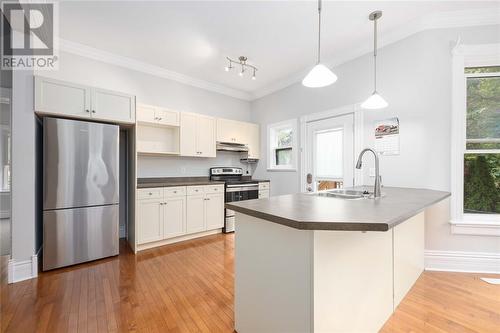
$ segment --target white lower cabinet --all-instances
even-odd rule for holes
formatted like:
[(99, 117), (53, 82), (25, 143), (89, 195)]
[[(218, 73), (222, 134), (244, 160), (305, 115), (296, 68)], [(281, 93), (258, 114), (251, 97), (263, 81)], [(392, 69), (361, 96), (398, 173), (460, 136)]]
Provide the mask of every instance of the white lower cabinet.
[(224, 185), (207, 185), (205, 186), (188, 186), (142, 189), (137, 190), (137, 217), (136, 221), (138, 233), (137, 243), (139, 245), (166, 240), (181, 236), (187, 236), (198, 233), (223, 228), (224, 224)]
[(205, 217), (205, 208), (204, 210), (205, 203), (205, 195), (204, 194), (200, 195), (195, 195), (187, 196), (187, 219), (186, 223), (187, 227), (186, 229), (187, 233), (193, 233), (202, 231), (206, 230)]
[(206, 229), (208, 230), (220, 228), (224, 227), (224, 197), (223, 193), (207, 193), (205, 200), (205, 207)]
[(164, 202), (163, 207), (163, 219), (164, 237), (167, 238), (174, 237), (182, 235), (186, 233), (186, 196), (176, 197), (169, 198)]
[(138, 243), (141, 244), (156, 241), (163, 239), (163, 233), (164, 227), (163, 218), (164, 214), (163, 209), (163, 198), (157, 198), (155, 199), (148, 199), (138, 200), (137, 206), (138, 218), (140, 222), (140, 226), (138, 229)]

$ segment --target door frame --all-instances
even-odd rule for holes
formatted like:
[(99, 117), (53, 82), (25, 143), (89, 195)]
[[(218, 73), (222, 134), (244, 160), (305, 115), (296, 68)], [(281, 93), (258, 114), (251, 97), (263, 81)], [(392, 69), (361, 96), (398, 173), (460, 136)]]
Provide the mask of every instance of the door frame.
[[(306, 115), (300, 117), (300, 186), (300, 192), (306, 192), (306, 178), (307, 152), (307, 123), (330, 118), (352, 114), (353, 116), (354, 157), (356, 158), (363, 148), (363, 144), (364, 122), (362, 109), (359, 104), (353, 104)], [(363, 175), (362, 170), (354, 169), (354, 186), (363, 185)]]

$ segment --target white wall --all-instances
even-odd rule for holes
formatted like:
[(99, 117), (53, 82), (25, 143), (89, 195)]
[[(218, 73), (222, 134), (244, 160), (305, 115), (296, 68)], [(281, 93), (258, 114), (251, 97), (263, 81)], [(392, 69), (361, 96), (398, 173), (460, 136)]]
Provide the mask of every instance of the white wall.
[(13, 71), (13, 78), (12, 105), (12, 170), (11, 174), (12, 188), (12, 258), (17, 261), (31, 260), (31, 256), (35, 254), (35, 144), (35, 119), (33, 111), (33, 77), (31, 71)]
[(165, 158), (149, 157), (145, 156), (140, 158), (138, 169), (138, 177), (176, 177), (199, 176), (209, 176), (209, 167), (224, 166), (233, 166), (243, 168), (243, 173), (250, 172), (247, 174), (251, 176), (253, 165), (244, 164), (240, 162), (240, 154), (233, 152), (229, 152), (217, 151), (217, 158), (176, 157), (178, 158)]
[[(425, 31), (383, 48), (378, 52), (378, 91), (389, 103), (389, 107), (382, 110), (364, 111), (364, 146), (372, 147), (374, 143), (373, 130), (374, 121), (395, 116), (399, 117), (401, 133), (401, 155), (381, 157), (381, 173), (384, 185), (391, 186), (426, 188), (450, 191), (451, 73), (451, 47), (460, 35), (463, 44), (499, 43), (500, 39), (499, 25), (459, 29), (445, 29)], [(271, 123), (361, 102), (372, 92), (373, 67), (371, 54), (367, 54), (333, 69), (339, 78), (333, 86), (316, 89), (305, 88), (299, 83), (252, 102), (252, 121), (260, 123), (263, 130)], [(451, 236), (447, 217), (442, 214), (433, 214), (433, 221), (427, 230), (433, 230), (431, 237), (427, 237), (426, 249), (461, 249), (496, 252), (500, 252), (500, 237), (483, 237)], [(255, 172), (255, 177), (271, 179), (271, 195), (299, 192), (299, 172), (266, 172), (267, 154), (263, 153), (263, 158)], [(365, 184), (373, 184), (373, 178), (367, 177), (367, 171), (372, 162), (366, 155), (365, 172)], [(262, 130), (262, 151), (266, 152), (266, 131)]]

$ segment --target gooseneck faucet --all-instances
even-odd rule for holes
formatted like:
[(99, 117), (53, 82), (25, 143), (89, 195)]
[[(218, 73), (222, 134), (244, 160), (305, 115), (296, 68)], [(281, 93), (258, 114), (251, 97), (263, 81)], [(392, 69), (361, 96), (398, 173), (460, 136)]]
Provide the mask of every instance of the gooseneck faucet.
[(379, 172), (379, 159), (377, 154), (376, 151), (370, 148), (364, 148), (359, 155), (356, 165), (356, 169), (361, 169), (362, 165), (362, 158), (365, 152), (369, 151), (373, 153), (375, 160), (375, 175), (374, 194), (374, 198), (378, 198), (381, 197), (381, 186)]

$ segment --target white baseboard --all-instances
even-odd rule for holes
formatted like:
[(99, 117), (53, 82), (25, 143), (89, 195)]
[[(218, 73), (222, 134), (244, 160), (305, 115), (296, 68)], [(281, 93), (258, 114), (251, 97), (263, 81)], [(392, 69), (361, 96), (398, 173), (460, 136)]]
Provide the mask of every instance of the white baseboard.
[(471, 252), (453, 251), (445, 251), (425, 250), (425, 270), (438, 271), (466, 272), (481, 273), (491, 273), (500, 274), (500, 253)]
[(142, 244), (138, 244), (136, 250), (137, 248), (137, 252), (140, 251), (170, 244), (202, 237), (216, 234), (221, 233), (222, 233), (222, 229), (215, 229), (213, 230), (205, 231), (192, 234), (185, 235), (172, 238), (154, 242)]
[(10, 259), (8, 263), (8, 283), (14, 283), (34, 278), (36, 278), (38, 274), (38, 255), (40, 252), (39, 250), (37, 254), (33, 255), (30, 260), (18, 261), (14, 259)]

